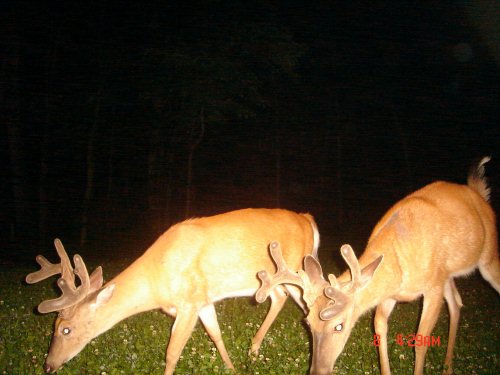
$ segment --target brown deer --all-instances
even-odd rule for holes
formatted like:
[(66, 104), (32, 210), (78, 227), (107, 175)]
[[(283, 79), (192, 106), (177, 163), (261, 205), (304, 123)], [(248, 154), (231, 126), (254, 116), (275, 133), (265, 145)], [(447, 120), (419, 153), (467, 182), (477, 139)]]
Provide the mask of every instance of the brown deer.
[[(175, 318), (167, 348), (165, 374), (173, 374), (178, 359), (199, 318), (216, 346), (227, 368), (235, 369), (223, 343), (214, 306), (215, 302), (226, 298), (253, 295), (260, 285), (256, 275), (261, 268), (271, 271), (274, 267), (267, 248), (271, 239), (278, 238), (287, 248), (284, 258), (291, 267), (301, 268), (302, 259), (306, 254), (316, 258), (319, 244), (319, 234), (313, 216), (280, 209), (244, 209), (210, 217), (191, 219), (175, 225), (168, 230), (139, 258), (126, 269), (103, 286), (102, 270), (100, 266), (89, 276), (85, 264), (79, 255), (74, 256), (74, 270), (60, 240), (56, 239), (55, 246), (61, 260), (60, 264), (52, 264), (39, 254), (36, 259), (42, 268), (26, 277), (27, 283), (34, 283), (60, 273), (61, 277), (57, 283), (63, 294), (58, 298), (42, 302), (38, 307), (40, 313), (58, 312), (51, 344), (44, 366), (46, 373), (54, 372), (82, 350), (88, 342), (131, 315), (158, 308)], [(284, 304), (287, 297), (286, 290), (276, 290), (271, 292), (272, 303), (268, 314), (252, 341), (252, 351), (257, 353), (267, 331)], [(289, 291), (301, 305), (300, 290), (290, 287)], [(75, 274), (81, 280), (78, 287), (75, 282)]]
[[(341, 246), (341, 254), (350, 268), (338, 278), (330, 274), (327, 282), (323, 277), (321, 266), (312, 256), (306, 256), (304, 260), (304, 270), (296, 272), (289, 270), (282, 256), (279, 242), (273, 242), (269, 248), (278, 270), (273, 277), (265, 269), (258, 274), (263, 284), (255, 296), (258, 302), (264, 301), (275, 286), (291, 283), (302, 288), (304, 300), (308, 307), (307, 320), (313, 335), (313, 355), (310, 374), (330, 374), (337, 358), (342, 351), (353, 327), (363, 313), (376, 306), (375, 331), (380, 339), (379, 352), (381, 373), (385, 375), (391, 374), (387, 349), (387, 329), (389, 316), (397, 301), (411, 301), (423, 295), (423, 308), (417, 334), (429, 337), (438, 317), (444, 296), (448, 305), (450, 317), (449, 335), (444, 374), (451, 374), (453, 352), (462, 302), (453, 278), (469, 274), (478, 267), (483, 277), (500, 293), (500, 265), (494, 212), (489, 204), (489, 190), (484, 174), (484, 165), (490, 158), (484, 158), (471, 171), (466, 186), (444, 182), (435, 182), (409, 195), (394, 205), (376, 225), (370, 237), (365, 251), (358, 261), (350, 245)], [(415, 361), (414, 374), (423, 375), (427, 345), (415, 346)]]

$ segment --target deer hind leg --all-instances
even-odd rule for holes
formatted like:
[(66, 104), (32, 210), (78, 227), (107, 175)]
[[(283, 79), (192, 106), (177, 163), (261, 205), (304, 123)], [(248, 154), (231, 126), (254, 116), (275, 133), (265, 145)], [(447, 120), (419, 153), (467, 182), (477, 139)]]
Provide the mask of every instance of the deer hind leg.
[(447, 302), (449, 311), (450, 321), (448, 343), (446, 356), (445, 363), (445, 367), (444, 374), (452, 374), (452, 367), (453, 351), (455, 343), (459, 320), (461, 307), (463, 306), (462, 301), (452, 277), (446, 283), (444, 289), (444, 297)]
[(198, 317), (195, 310), (192, 309), (188, 311), (183, 311), (178, 313), (171, 330), (171, 336), (168, 345), (167, 344), (165, 375), (172, 375), (182, 351), (192, 332), (196, 324)]
[[(424, 305), (423, 307), (417, 334), (424, 338), (430, 336), (438, 318), (442, 303), (443, 303), (443, 290), (432, 290), (432, 291), (424, 295)], [(427, 353), (427, 345), (422, 344), (420, 345), (415, 345), (415, 369), (413, 373), (415, 375), (424, 375), (425, 354)]]
[(214, 343), (222, 358), (227, 367), (234, 370), (234, 367), (230, 359), (227, 351), (223, 342), (219, 325), (217, 319), (215, 308), (213, 304), (205, 306), (199, 311), (199, 316), (207, 332)]
[(381, 374), (386, 375), (390, 375), (390, 367), (388, 353), (387, 333), (388, 331), (388, 320), (391, 313), (397, 301), (392, 299), (387, 299), (378, 305), (376, 310), (374, 323), (375, 327), (375, 331), (379, 338), (379, 348), (378, 346), (380, 360)]
[(276, 288), (270, 293), (271, 301), (271, 305), (268, 313), (260, 327), (252, 340), (252, 345), (249, 354), (258, 354), (261, 345), (264, 337), (272, 324), (283, 307), (287, 299), (287, 295), (283, 288)]
[(484, 251), (479, 262), (479, 269), (482, 276), (487, 281), (494, 287), (499, 294), (500, 292), (500, 262), (496, 242), (489, 251)]
[[(422, 312), (417, 334), (421, 335), (420, 337), (424, 338), (430, 336), (433, 329), (438, 318), (442, 303), (443, 295), (442, 289), (438, 291), (434, 290), (424, 295)], [(414, 375), (423, 375), (424, 371), (425, 356), (428, 348), (424, 343), (417, 345), (415, 342), (415, 364)]]

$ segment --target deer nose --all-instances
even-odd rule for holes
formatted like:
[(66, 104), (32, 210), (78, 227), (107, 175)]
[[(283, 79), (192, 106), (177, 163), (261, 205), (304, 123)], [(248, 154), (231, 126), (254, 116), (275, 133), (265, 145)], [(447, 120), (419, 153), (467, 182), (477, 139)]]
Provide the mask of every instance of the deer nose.
[(51, 364), (45, 363), (43, 367), (44, 367), (44, 371), (47, 373), (51, 373), (52, 371), (52, 369), (50, 365)]

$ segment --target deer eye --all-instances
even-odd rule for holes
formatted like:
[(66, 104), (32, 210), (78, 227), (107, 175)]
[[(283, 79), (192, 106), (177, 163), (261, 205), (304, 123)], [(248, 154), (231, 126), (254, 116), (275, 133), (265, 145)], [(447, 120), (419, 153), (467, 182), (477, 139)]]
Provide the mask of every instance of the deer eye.
[(343, 324), (341, 323), (339, 324), (338, 324), (334, 327), (334, 331), (337, 332), (341, 332), (343, 329)]
[(67, 327), (66, 327), (62, 329), (62, 333), (63, 335), (67, 335), (71, 333), (71, 329)]

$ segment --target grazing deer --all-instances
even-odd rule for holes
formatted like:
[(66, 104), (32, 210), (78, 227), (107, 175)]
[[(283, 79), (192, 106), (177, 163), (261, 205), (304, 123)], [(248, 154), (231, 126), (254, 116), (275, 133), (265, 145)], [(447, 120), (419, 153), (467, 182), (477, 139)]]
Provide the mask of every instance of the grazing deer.
[[(494, 212), (489, 204), (489, 190), (484, 174), (484, 165), (490, 158), (484, 158), (470, 172), (467, 186), (444, 182), (435, 182), (411, 194), (393, 206), (374, 228), (364, 253), (358, 261), (350, 245), (341, 246), (341, 254), (350, 268), (338, 278), (330, 274), (327, 282), (323, 277), (321, 266), (312, 256), (305, 256), (304, 269), (297, 272), (288, 269), (277, 241), (270, 244), (270, 252), (277, 266), (277, 273), (271, 277), (266, 269), (258, 273), (262, 285), (256, 294), (257, 302), (263, 302), (274, 287), (283, 284), (293, 284), (302, 288), (304, 300), (309, 310), (307, 318), (313, 337), (313, 355), (310, 374), (330, 374), (337, 358), (343, 349), (353, 327), (363, 313), (376, 306), (375, 330), (380, 339), (379, 352), (382, 375), (391, 374), (387, 349), (387, 320), (397, 301), (411, 301), (423, 295), (423, 307), (418, 332), (423, 338), (430, 335), (438, 317), (443, 297), (448, 305), (450, 317), (449, 335), (444, 373), (452, 374), (452, 359), (462, 301), (454, 283), (454, 278), (471, 273), (477, 266), (483, 276), (500, 294), (500, 265)], [(423, 374), (427, 345), (415, 346), (415, 361), (414, 374), (419, 375)]]
[[(40, 313), (58, 312), (51, 344), (44, 366), (46, 373), (54, 372), (82, 350), (88, 342), (127, 317), (145, 311), (159, 308), (175, 318), (166, 352), (166, 363), (165, 374), (173, 374), (177, 361), (199, 318), (216, 346), (227, 367), (234, 369), (223, 342), (217, 319), (214, 303), (225, 298), (254, 295), (260, 284), (255, 274), (262, 269), (272, 270), (274, 266), (269, 256), (267, 246), (272, 239), (277, 238), (288, 248), (283, 257), (291, 267), (301, 268), (302, 258), (308, 254), (316, 258), (319, 244), (319, 234), (313, 217), (308, 214), (300, 214), (280, 209), (244, 209), (210, 217), (191, 219), (175, 225), (168, 230), (139, 258), (126, 269), (103, 286), (102, 268), (98, 267), (90, 276), (80, 255), (74, 255), (74, 270), (61, 242), (56, 238), (55, 246), (61, 260), (60, 264), (52, 264), (39, 254), (36, 259), (42, 268), (26, 277), (27, 283), (34, 283), (56, 274), (62, 275), (57, 283), (63, 294), (58, 298), (42, 302), (38, 307)], [(252, 351), (257, 353), (267, 331), (288, 298), (284, 289), (271, 292), (272, 302), (268, 314), (252, 341)], [(290, 287), (289, 291), (301, 304), (300, 291)], [(80, 286), (75, 285), (75, 274), (80, 280)]]

